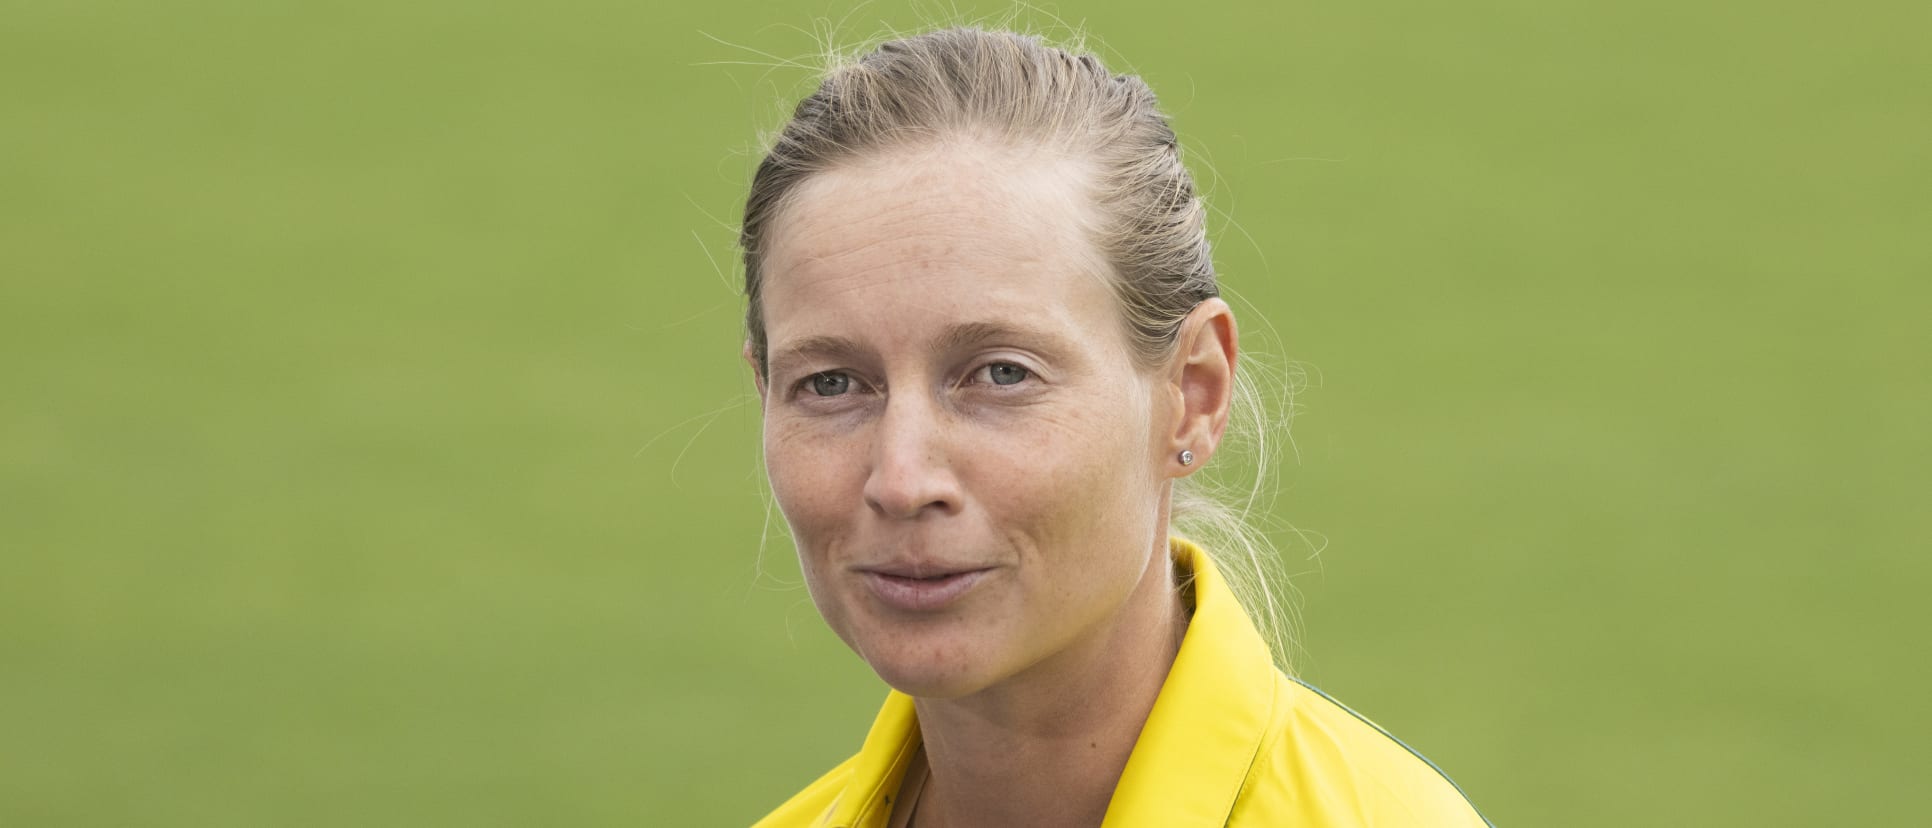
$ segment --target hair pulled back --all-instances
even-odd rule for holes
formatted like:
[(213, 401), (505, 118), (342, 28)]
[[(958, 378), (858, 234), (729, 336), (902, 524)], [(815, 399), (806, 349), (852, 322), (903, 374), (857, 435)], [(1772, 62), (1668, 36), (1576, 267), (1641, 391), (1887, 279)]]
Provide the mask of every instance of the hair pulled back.
[[(1109, 279), (1137, 358), (1150, 368), (1172, 356), (1181, 323), (1198, 303), (1219, 293), (1205, 228), (1205, 208), (1181, 156), (1177, 137), (1151, 89), (1137, 76), (1112, 74), (1096, 57), (1051, 46), (1034, 35), (972, 28), (947, 28), (883, 43), (857, 60), (832, 68), (799, 104), (754, 173), (739, 237), (744, 259), (749, 347), (762, 374), (768, 358), (761, 292), (767, 241), (795, 191), (812, 175), (880, 153), (950, 139), (976, 139), (1027, 151), (1046, 150), (1092, 163), (1091, 193), (1098, 217), (1091, 229), (1095, 248), (1112, 271)], [(1273, 553), (1265, 538), (1244, 520), (1263, 478), (1259, 471), (1242, 509), (1203, 492), (1191, 477), (1175, 488), (1172, 519), (1177, 530), (1203, 542), (1282, 658), (1287, 641), (1287, 625), (1272, 583)], [(1260, 414), (1253, 386), (1241, 378), (1237, 383), (1236, 421)], [(1265, 466), (1267, 450), (1256, 457)]]
[(954, 27), (885, 43), (855, 62), (831, 70), (813, 94), (801, 101), (757, 170), (749, 192), (741, 233), (748, 298), (747, 327), (754, 355), (763, 366), (766, 352), (761, 296), (764, 245), (774, 221), (798, 186), (813, 174), (877, 152), (946, 138), (972, 136), (1012, 146), (1056, 151), (1095, 162), (1094, 198), (1100, 217), (1094, 243), (1113, 271), (1112, 284), (1140, 358), (1151, 366), (1169, 355), (1182, 320), (1201, 300), (1218, 295), (1205, 228), (1205, 211), (1181, 157), (1176, 137), (1149, 87), (1137, 77), (1112, 74), (1092, 55), (1075, 55), (1023, 34)]

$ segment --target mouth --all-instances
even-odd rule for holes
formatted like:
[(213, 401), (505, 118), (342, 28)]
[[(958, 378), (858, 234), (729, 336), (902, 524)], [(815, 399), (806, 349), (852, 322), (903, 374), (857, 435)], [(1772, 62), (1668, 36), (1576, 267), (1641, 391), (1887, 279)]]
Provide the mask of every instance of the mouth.
[(881, 569), (860, 569), (860, 574), (874, 596), (889, 607), (908, 612), (929, 612), (941, 609), (959, 600), (994, 570), (988, 568), (935, 572), (918, 572), (909, 568), (890, 567)]

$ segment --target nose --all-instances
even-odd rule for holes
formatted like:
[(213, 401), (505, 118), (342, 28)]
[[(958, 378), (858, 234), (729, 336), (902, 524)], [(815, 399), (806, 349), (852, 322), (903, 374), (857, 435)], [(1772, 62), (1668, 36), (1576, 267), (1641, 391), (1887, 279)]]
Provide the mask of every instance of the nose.
[(958, 513), (962, 503), (960, 486), (948, 461), (946, 422), (931, 402), (910, 396), (889, 397), (875, 435), (871, 468), (863, 491), (867, 504), (876, 514), (893, 519), (909, 519)]

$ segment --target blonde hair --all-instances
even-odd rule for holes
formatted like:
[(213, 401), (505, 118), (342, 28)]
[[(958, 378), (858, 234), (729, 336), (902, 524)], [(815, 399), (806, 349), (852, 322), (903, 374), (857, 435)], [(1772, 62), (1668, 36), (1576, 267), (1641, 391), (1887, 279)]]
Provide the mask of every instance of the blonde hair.
[[(1094, 56), (1051, 46), (1035, 35), (970, 28), (948, 28), (882, 43), (868, 53), (828, 71), (815, 91), (801, 100), (753, 175), (740, 233), (748, 301), (746, 324), (750, 347), (762, 374), (767, 359), (761, 290), (766, 240), (792, 194), (811, 176), (868, 154), (963, 135), (1052, 150), (1093, 161), (1098, 222), (1093, 229), (1096, 248), (1114, 272), (1111, 283), (1138, 359), (1151, 368), (1172, 357), (1181, 323), (1200, 302), (1219, 295), (1206, 232), (1206, 210), (1182, 158), (1178, 140), (1149, 87), (1139, 77), (1113, 74)], [(1259, 394), (1246, 374), (1238, 374), (1232, 433), (1259, 468), (1245, 496), (1197, 475), (1180, 481), (1174, 491), (1170, 520), (1176, 533), (1202, 541), (1285, 665), (1291, 641), (1274, 548), (1250, 520), (1271, 451)]]

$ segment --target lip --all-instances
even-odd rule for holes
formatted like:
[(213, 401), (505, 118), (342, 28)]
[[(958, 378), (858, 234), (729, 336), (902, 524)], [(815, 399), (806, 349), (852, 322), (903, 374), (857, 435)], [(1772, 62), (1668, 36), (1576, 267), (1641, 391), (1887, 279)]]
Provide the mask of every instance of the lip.
[(908, 612), (929, 612), (942, 609), (956, 602), (992, 573), (992, 568), (966, 569), (947, 572), (924, 573), (922, 577), (916, 577), (912, 568), (888, 567), (879, 569), (860, 569), (859, 573), (874, 596), (889, 607)]

